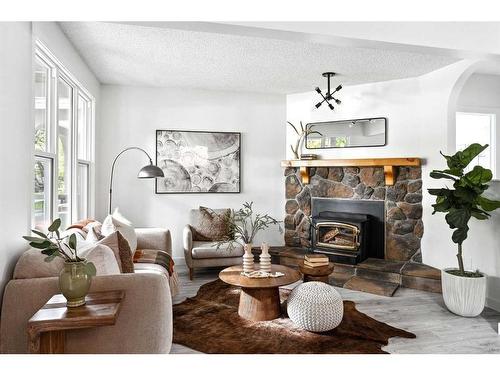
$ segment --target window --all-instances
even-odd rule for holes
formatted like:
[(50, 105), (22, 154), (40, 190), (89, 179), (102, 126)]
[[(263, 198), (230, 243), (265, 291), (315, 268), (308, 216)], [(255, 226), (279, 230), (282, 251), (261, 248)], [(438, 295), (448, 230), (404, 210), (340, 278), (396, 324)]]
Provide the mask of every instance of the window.
[(493, 171), (494, 176), (496, 175), (495, 170), (495, 151), (496, 147), (495, 140), (496, 114), (486, 113), (457, 112), (456, 117), (456, 151), (464, 149), (473, 143), (487, 144), (490, 146), (471, 162), (467, 170), (471, 170), (476, 165), (480, 165)]
[(92, 160), (92, 136), (94, 99), (86, 90), (41, 43), (36, 42), (34, 68), (34, 147), (35, 151), (34, 182), (32, 205), (32, 223), (35, 228), (45, 229), (50, 222), (56, 218), (61, 218), (63, 229), (74, 221), (87, 217), (90, 213), (90, 191)]

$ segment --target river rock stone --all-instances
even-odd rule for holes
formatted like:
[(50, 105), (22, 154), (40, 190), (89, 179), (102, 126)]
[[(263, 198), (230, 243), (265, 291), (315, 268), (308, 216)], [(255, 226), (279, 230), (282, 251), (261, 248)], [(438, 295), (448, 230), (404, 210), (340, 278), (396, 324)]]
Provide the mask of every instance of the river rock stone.
[(297, 226), (301, 221), (304, 216), (304, 213), (300, 210), (298, 210), (295, 215), (294, 218), (295, 226)]
[(295, 230), (285, 230), (284, 238), (286, 246), (299, 246), (300, 244), (300, 239)]
[(287, 167), (284, 172), (284, 176), (293, 175), (291, 174), (296, 174), (297, 170), (296, 168), (291, 167)]
[(350, 198), (354, 196), (354, 191), (351, 187), (344, 185), (341, 183), (334, 183), (329, 189), (327, 193), (328, 198), (329, 197), (342, 198)]
[(408, 188), (407, 186), (408, 193), (414, 193), (418, 191), (422, 188), (422, 181), (420, 180), (416, 180), (414, 181), (410, 181), (408, 184)]
[(299, 206), (296, 200), (287, 200), (285, 206), (285, 210), (287, 214), (292, 214), (292, 215), (296, 213), (299, 207)]
[(368, 186), (365, 190), (363, 194), (362, 199), (370, 199), (373, 194), (374, 190), (373, 188)]
[(321, 177), (326, 179), (327, 178), (329, 173), (328, 168), (324, 167), (318, 167), (317, 169), (316, 167), (316, 172), (315, 174)]
[(358, 176), (353, 174), (345, 173), (342, 182), (343, 184), (353, 188), (357, 186), (360, 182), (360, 180)]
[(338, 182), (342, 181), (342, 180), (344, 176), (344, 172), (343, 168), (339, 167), (332, 167), (328, 168), (329, 172), (328, 173), (328, 177), (326, 177), (330, 180)]
[(377, 187), (379, 188), (375, 188), (373, 193), (371, 197), (371, 199), (378, 200), (385, 200), (386, 198), (386, 188), (382, 187)]
[(301, 192), (302, 188), (302, 187), (296, 175), (288, 175), (286, 178), (285, 182), (286, 192), (286, 197), (287, 199), (291, 199), (295, 198), (297, 194)]
[(405, 202), (398, 202), (397, 205), (403, 212), (407, 218), (414, 219), (421, 219), (422, 215), (422, 205), (420, 204), (413, 204)]
[(415, 236), (411, 233), (403, 235), (393, 234), (395, 233), (390, 233), (387, 235), (386, 248), (386, 259), (390, 260), (394, 260), (405, 261), (410, 260), (412, 257), (420, 247), (420, 239)]
[(424, 229), (423, 222), (422, 220), (418, 220), (416, 223), (414, 230), (414, 235), (418, 237), (418, 238), (422, 238), (423, 237)]
[(404, 234), (413, 233), (416, 224), (416, 220), (407, 219), (409, 220), (398, 220), (391, 224), (391, 232), (395, 234), (404, 235)]
[(414, 180), (421, 179), (422, 175), (422, 172), (421, 167), (409, 167), (408, 170), (408, 178)]
[(294, 216), (289, 214), (290, 215), (286, 215), (284, 221), (284, 225), (285, 229), (292, 230), (296, 229), (295, 228), (295, 221)]
[(311, 178), (309, 186), (310, 192), (311, 190), (311, 195), (315, 197), (328, 197), (328, 193), (329, 189), (333, 186), (334, 182), (327, 180), (326, 180), (322, 178), (317, 175), (316, 175)]
[(408, 179), (408, 167), (398, 167), (396, 171), (396, 181), (404, 181)]
[(311, 194), (309, 189), (310, 188), (306, 186), (298, 195), (297, 193), (296, 199), (298, 203), (300, 209), (304, 214), (309, 216), (311, 213)]
[(397, 182), (392, 186), (388, 186), (386, 190), (386, 199), (392, 201), (396, 202), (403, 201), (407, 193), (407, 182), (403, 182), (399, 181), (401, 182)]
[(344, 169), (345, 173), (354, 174), (358, 174), (360, 171), (361, 170), (357, 167), (345, 167)]
[(406, 195), (404, 201), (410, 203), (420, 203), (422, 200), (422, 194), (418, 193), (410, 193)]
[(389, 209), (387, 213), (387, 220), (390, 221), (402, 220), (406, 219), (406, 216), (402, 210), (398, 207), (394, 207), (390, 209)]
[(367, 186), (374, 187), (383, 186), (385, 183), (384, 173), (382, 168), (368, 167), (364, 167), (360, 169), (359, 177), (361, 181)]

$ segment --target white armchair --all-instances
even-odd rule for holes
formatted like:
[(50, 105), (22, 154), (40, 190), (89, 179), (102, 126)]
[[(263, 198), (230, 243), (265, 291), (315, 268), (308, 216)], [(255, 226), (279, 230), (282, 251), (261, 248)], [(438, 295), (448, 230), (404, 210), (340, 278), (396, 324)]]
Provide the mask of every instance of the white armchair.
[[(231, 250), (227, 244), (217, 247), (217, 243), (212, 241), (193, 241), (193, 231), (198, 225), (200, 216), (200, 212), (197, 208), (190, 211), (190, 223), (184, 227), (183, 234), (184, 255), (186, 264), (189, 269), (189, 274), (190, 280), (192, 280), (195, 268), (206, 267), (223, 267), (241, 264), (244, 251), (242, 245), (236, 245)], [(213, 210), (220, 213), (223, 210)]]

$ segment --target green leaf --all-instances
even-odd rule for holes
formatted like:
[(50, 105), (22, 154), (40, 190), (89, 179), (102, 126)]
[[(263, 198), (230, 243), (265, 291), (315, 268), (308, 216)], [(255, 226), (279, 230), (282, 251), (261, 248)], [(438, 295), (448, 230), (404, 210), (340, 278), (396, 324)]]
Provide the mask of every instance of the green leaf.
[(50, 256), (54, 254), (55, 252), (57, 255), (58, 251), (58, 248), (56, 247), (50, 247), (41, 251), (42, 254)]
[(45, 239), (45, 241), (41, 243), (37, 242), (30, 242), (30, 244), (29, 245), (34, 248), (41, 249), (45, 249), (51, 246), (52, 244), (53, 243)]
[(32, 232), (43, 238), (47, 238), (47, 235), (42, 232), (32, 229)]
[(460, 228), (464, 228), (466, 227), (471, 216), (471, 212), (466, 208), (451, 208), (448, 213), (445, 217), (445, 219), (449, 225), (451, 229)]
[(492, 200), (482, 196), (478, 196), (478, 203), (481, 207), (484, 210), (490, 212), (500, 208), (500, 201)]
[(453, 175), (454, 176), (461, 177), (463, 174), (463, 170), (459, 168), (450, 168), (452, 169), (448, 169), (441, 171), (447, 174)]
[(452, 156), (444, 155), (442, 152), (441, 154), (446, 158), (449, 169), (454, 170), (462, 170), (468, 166), (472, 160), (488, 147), (488, 145), (483, 146), (477, 143), (472, 144), (462, 151), (458, 151)]
[(453, 176), (447, 174), (442, 171), (435, 170), (430, 173), (430, 177), (436, 179), (447, 179), (455, 181), (457, 181), (457, 178)]
[(455, 243), (460, 244), (464, 242), (467, 237), (468, 232), (469, 228), (467, 226), (463, 228), (459, 228), (454, 231), (452, 235), (452, 241)]
[(483, 168), (483, 167), (478, 165), (474, 167), (472, 171), (468, 172), (464, 177), (467, 181), (474, 185), (479, 185), (484, 184), (492, 180), (492, 174), (491, 170)]
[(27, 236), (22, 236), (22, 238), (29, 242), (40, 243), (44, 243), (42, 242), (48, 241), (46, 239), (37, 237)]
[(50, 232), (54, 232), (58, 230), (60, 228), (61, 224), (61, 220), (60, 218), (56, 218), (58, 219), (54, 220), (52, 224), (48, 227), (48, 231)]
[(446, 196), (450, 194), (452, 192), (448, 189), (447, 189), (441, 188), (443, 189), (428, 189), (428, 191), (430, 195), (441, 196)]
[(471, 216), (479, 220), (484, 220), (488, 219), (491, 215), (490, 215), (486, 212), (482, 210), (477, 208), (473, 208), (471, 211)]
[(473, 191), (467, 188), (458, 186), (453, 192), (453, 195), (458, 198), (468, 203), (472, 203), (475, 201), (477, 194)]
[(90, 276), (96, 276), (96, 270), (95, 265), (91, 262), (87, 262), (85, 265), (85, 273)]
[(46, 261), (47, 263), (52, 261), (58, 256), (57, 253), (55, 254), (50, 255), (45, 258), (44, 259), (45, 263)]
[(77, 243), (77, 239), (75, 233), (71, 234), (68, 241), (68, 245), (71, 249), (76, 250)]

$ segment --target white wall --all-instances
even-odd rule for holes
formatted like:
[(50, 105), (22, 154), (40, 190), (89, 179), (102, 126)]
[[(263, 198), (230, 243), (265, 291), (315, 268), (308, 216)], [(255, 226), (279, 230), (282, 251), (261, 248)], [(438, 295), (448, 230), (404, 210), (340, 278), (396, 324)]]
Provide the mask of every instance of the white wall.
[[(500, 210), (494, 211), (489, 221), (485, 222), (471, 221), (469, 237), (464, 244), (465, 258), (465, 265), (472, 269), (479, 269), (488, 275), (488, 305), (500, 311), (500, 244), (498, 231), (500, 227)], [(500, 167), (500, 76), (493, 75), (473, 74), (466, 81), (457, 99), (457, 110), (464, 111), (495, 113), (497, 121), (496, 128), (496, 153), (497, 179), (499, 179)], [(492, 198), (500, 200), (500, 181), (494, 181), (487, 192)]]
[(490, 113), (494, 113), (496, 117), (496, 173), (495, 178), (500, 180), (500, 75), (473, 74), (468, 78), (459, 95), (457, 102), (457, 110), (467, 112)]
[[(454, 122), (455, 102), (451, 101), (457, 89), (457, 83), (474, 62), (463, 61), (416, 78), (345, 87), (338, 96), (342, 103), (334, 112), (323, 106), (318, 109), (313, 108), (319, 97), (314, 91), (287, 96), (287, 120), (297, 124), (301, 119), (303, 123), (333, 120), (342, 120), (373, 117), (388, 117), (388, 133), (387, 146), (381, 147), (314, 150), (323, 158), (418, 157), (426, 159), (422, 168), (423, 182), (423, 209), (424, 235), (422, 241), (422, 253), (424, 263), (440, 268), (449, 267), (456, 267), (456, 248), (451, 240), (451, 231), (440, 214), (431, 215), (434, 199), (426, 192), (426, 188), (442, 186), (442, 182), (428, 178), (431, 169), (440, 169), (445, 166), (444, 159), (440, 156), (439, 151), (452, 152), (449, 140), (453, 135), (450, 127)], [(465, 249), (465, 264), (473, 268), (478, 268), (490, 275), (490, 287), (488, 293), (489, 306), (500, 308), (500, 255), (498, 241), (499, 216), (497, 212), (489, 223), (471, 223), (470, 240), (464, 244), (465, 248), (473, 247), (470, 252)], [(287, 132), (287, 145), (295, 141), (294, 131), (289, 128)], [(500, 194), (500, 187), (498, 183), (490, 189), (492, 194)], [(288, 145), (287, 156), (292, 157)]]
[[(182, 229), (187, 222), (189, 209), (203, 205), (214, 208), (226, 207), (239, 208), (244, 201), (254, 201), (256, 211), (266, 213), (279, 219), (283, 218), (284, 206), (284, 196), (283, 171), (279, 163), (284, 157), (285, 115), (285, 96), (183, 89), (147, 88), (103, 85), (101, 93), (102, 122), (97, 130), (97, 217), (102, 219), (107, 212), (108, 182), (111, 163), (116, 154), (129, 145), (145, 148), (154, 160), (155, 150), (155, 130), (160, 129), (235, 131), (242, 133), (241, 167), (242, 175), (241, 194), (171, 194), (155, 195), (154, 182), (150, 180), (138, 180), (136, 176), (138, 169), (147, 163), (147, 158), (139, 152), (129, 151), (119, 160), (115, 172), (113, 203), (137, 226), (165, 227), (171, 230), (173, 238), (173, 253), (176, 261), (183, 261), (182, 238)], [(283, 236), (276, 230), (270, 230), (258, 238), (257, 243), (264, 239), (271, 244), (283, 244)]]
[(31, 26), (29, 22), (4, 23), (0, 22), (0, 77), (0, 124), (1, 128), (0, 145), (0, 174), (1, 178), (0, 187), (0, 225), (2, 232), (0, 247), (0, 304), (5, 283), (10, 279), (13, 267), (19, 255), (26, 247), (25, 241), (20, 237), (28, 232), (30, 217), (30, 205), (31, 183), (33, 131), (31, 115), (32, 101), (32, 70), (31, 59), (32, 55)]

